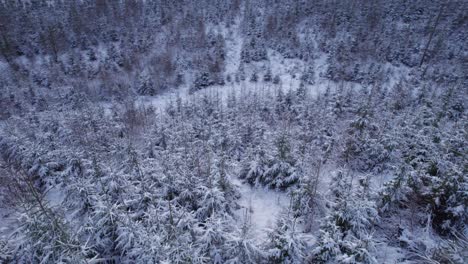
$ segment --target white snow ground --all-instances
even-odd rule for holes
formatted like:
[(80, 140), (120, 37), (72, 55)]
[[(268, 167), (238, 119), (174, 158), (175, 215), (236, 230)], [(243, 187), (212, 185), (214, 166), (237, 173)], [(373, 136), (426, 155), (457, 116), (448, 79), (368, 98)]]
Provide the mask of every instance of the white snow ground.
[(284, 209), (286, 209), (289, 203), (289, 199), (286, 193), (260, 188), (255, 188), (243, 183), (237, 178), (231, 178), (232, 183), (237, 186), (241, 194), (239, 204), (241, 207), (237, 212), (240, 219), (244, 219), (246, 211), (248, 213), (248, 217), (252, 226), (251, 229), (254, 237), (260, 241), (266, 238), (266, 230), (274, 227), (277, 218), (280, 212)]

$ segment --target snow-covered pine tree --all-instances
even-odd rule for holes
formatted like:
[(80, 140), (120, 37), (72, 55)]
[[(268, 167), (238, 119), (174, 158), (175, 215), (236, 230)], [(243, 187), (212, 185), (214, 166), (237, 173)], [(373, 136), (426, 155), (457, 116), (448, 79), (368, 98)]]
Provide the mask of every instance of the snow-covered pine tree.
[(296, 230), (296, 223), (297, 219), (293, 216), (291, 211), (283, 211), (277, 219), (275, 227), (268, 232), (268, 242), (265, 247), (267, 254), (267, 259), (268, 263), (280, 263), (295, 264), (304, 263), (305, 259), (306, 242), (300, 237), (301, 233)]
[(138, 94), (143, 95), (148, 95), (152, 96), (156, 94), (157, 93), (154, 82), (148, 70), (143, 70), (138, 74), (138, 78), (136, 84), (136, 90)]
[(329, 261), (336, 261), (340, 263), (376, 263), (376, 260), (372, 253), (374, 246), (374, 242), (372, 236), (372, 229), (375, 222), (378, 218), (377, 210), (374, 203), (370, 199), (369, 194), (368, 181), (367, 177), (358, 181), (359, 185), (354, 195), (349, 188), (351, 188), (349, 174), (343, 174), (340, 170), (332, 180), (331, 192), (334, 203), (327, 217), (325, 217), (321, 226), (321, 233), (318, 239), (317, 246), (312, 252), (311, 259), (316, 262), (325, 263)]

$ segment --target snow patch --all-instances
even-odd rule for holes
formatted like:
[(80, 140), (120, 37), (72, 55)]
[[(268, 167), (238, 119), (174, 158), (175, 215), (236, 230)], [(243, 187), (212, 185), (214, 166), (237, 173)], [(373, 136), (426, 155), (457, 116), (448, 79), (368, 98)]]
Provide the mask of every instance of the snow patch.
[(238, 179), (230, 179), (234, 184), (238, 186), (241, 196), (239, 203), (241, 207), (237, 212), (238, 216), (242, 219), (245, 217), (246, 211), (252, 227), (253, 235), (259, 240), (265, 239), (267, 234), (267, 229), (274, 227), (277, 218), (282, 210), (287, 208), (289, 203), (289, 199), (286, 193), (276, 191), (267, 189), (252, 187), (243, 183)]

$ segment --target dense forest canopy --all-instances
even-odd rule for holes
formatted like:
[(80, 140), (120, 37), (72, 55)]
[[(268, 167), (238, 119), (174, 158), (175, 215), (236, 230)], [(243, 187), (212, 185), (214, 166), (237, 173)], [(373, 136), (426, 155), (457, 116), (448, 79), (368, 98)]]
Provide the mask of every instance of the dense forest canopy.
[(467, 1), (342, 0), (232, 0), (180, 0), (80, 0), (9, 0), (0, 2), (0, 263), (466, 263), (468, 259), (468, 205), (467, 119), (466, 104), (468, 97), (468, 5)]

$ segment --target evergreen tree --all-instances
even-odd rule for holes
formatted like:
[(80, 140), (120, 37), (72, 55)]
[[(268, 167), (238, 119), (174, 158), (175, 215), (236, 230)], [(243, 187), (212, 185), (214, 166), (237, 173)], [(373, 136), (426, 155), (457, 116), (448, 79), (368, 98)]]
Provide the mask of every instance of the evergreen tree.
[(268, 260), (269, 263), (303, 263), (305, 258), (305, 242), (299, 237), (300, 233), (295, 230), (296, 220), (286, 213), (283, 212), (279, 217), (276, 224), (275, 228), (268, 233), (269, 238), (269, 242), (266, 247), (267, 250)]
[(143, 70), (138, 76), (137, 87), (137, 93), (141, 95), (148, 95), (153, 96), (157, 93), (154, 82), (151, 76), (147, 70)]

